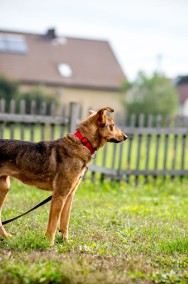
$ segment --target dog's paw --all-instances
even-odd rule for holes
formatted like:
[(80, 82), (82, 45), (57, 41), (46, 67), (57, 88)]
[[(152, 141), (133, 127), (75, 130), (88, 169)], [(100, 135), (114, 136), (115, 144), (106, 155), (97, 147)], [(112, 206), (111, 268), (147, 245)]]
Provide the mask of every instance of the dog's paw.
[(68, 241), (68, 237), (64, 237), (64, 235), (62, 238), (63, 242), (67, 242)]
[(8, 238), (12, 237), (12, 234), (6, 232), (6, 231), (2, 225), (0, 228), (0, 236), (3, 238)]
[(59, 231), (62, 235), (63, 243), (65, 240), (65, 243), (68, 239), (68, 232), (64, 230), (60, 229), (59, 230)]
[(48, 239), (50, 246), (53, 246), (54, 244), (54, 237), (47, 233), (45, 233), (45, 237)]
[(5, 237), (8, 238), (12, 237), (13, 235), (9, 233), (6, 233)]

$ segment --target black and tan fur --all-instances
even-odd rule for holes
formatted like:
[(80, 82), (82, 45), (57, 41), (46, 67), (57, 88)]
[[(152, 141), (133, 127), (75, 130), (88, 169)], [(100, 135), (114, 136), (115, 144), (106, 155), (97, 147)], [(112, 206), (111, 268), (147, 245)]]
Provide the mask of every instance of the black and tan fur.
[[(54, 243), (55, 235), (58, 221), (60, 221), (60, 229), (63, 239), (68, 239), (68, 230), (71, 207), (72, 202), (75, 192), (88, 165), (91, 160), (92, 156), (90, 152), (74, 134), (68, 134), (64, 137), (53, 141), (44, 141), (36, 143), (13, 140), (6, 140), (0, 139), (0, 235), (7, 237), (11, 236), (2, 225), (1, 220), (1, 210), (10, 187), (10, 175), (26, 184), (35, 186), (41, 189), (52, 191), (52, 198), (46, 234), (52, 243)], [(89, 140), (92, 146), (96, 151), (108, 142), (122, 142), (128, 137), (119, 129), (115, 127), (113, 119), (106, 115), (106, 112), (113, 112), (113, 109), (106, 107), (97, 112), (91, 111), (89, 117), (78, 125), (77, 130), (85, 137)]]

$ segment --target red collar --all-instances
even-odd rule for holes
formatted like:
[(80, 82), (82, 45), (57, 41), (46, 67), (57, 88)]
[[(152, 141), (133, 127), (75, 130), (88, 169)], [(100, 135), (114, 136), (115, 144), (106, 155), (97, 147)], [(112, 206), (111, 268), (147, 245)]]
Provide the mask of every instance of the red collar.
[(92, 155), (93, 155), (95, 151), (92, 146), (90, 142), (87, 138), (82, 136), (82, 134), (78, 131), (77, 131), (73, 134), (76, 136), (81, 140), (81, 143), (89, 149)]

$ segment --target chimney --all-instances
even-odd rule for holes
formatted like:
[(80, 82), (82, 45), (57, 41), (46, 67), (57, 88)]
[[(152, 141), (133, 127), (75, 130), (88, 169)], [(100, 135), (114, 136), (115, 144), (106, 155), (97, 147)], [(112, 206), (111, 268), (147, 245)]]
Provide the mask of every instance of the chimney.
[(53, 28), (49, 29), (48, 29), (46, 34), (47, 38), (51, 40), (56, 38), (56, 36), (55, 29)]

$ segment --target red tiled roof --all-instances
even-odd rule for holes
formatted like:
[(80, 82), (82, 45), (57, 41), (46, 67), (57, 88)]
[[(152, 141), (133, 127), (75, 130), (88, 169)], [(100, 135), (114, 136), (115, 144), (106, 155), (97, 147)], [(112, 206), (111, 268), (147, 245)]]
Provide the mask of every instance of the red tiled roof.
[[(60, 38), (51, 38), (46, 35), (33, 34), (7, 31), (0, 31), (0, 36), (5, 35), (21, 35), (24, 39), (27, 45), (28, 49), (25, 54), (20, 54), (4, 52), (0, 51), (0, 74), (5, 76), (22, 82), (33, 83), (41, 83), (55, 85), (61, 85), (73, 87), (86, 87), (108, 89), (118, 89), (122, 81), (126, 79), (124, 74), (108, 42), (101, 40), (93, 40), (68, 37)], [(62, 63), (68, 64), (72, 71), (72, 75), (69, 77), (61, 76), (58, 70), (58, 65)]]

